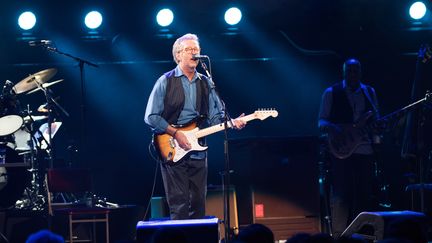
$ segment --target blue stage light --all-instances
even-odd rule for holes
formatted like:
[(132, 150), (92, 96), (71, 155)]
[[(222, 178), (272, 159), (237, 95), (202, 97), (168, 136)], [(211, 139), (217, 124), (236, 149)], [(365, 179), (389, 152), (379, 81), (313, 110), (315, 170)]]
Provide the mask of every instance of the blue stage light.
[(101, 14), (97, 11), (92, 11), (88, 13), (85, 18), (85, 25), (90, 29), (97, 29), (102, 23), (103, 19)]
[(424, 3), (419, 1), (412, 4), (409, 10), (410, 17), (416, 20), (418, 20), (424, 17), (426, 13), (427, 9), (425, 4)]
[(156, 17), (157, 23), (162, 27), (166, 27), (170, 25), (173, 22), (174, 16), (173, 12), (169, 9), (166, 8), (159, 11)]
[(241, 12), (238, 8), (234, 7), (230, 8), (225, 12), (224, 18), (227, 24), (231, 25), (235, 25), (239, 23), (242, 17), (242, 13)]
[(36, 22), (36, 17), (32, 12), (28, 11), (26, 11), (21, 14), (18, 19), (18, 24), (21, 29), (25, 30), (29, 30), (33, 28), (35, 26)]

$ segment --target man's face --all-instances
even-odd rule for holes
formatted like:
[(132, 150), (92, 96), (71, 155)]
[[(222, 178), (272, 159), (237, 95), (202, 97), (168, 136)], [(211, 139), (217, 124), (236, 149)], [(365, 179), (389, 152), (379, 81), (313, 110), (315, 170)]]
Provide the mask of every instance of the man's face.
[(350, 63), (345, 65), (344, 76), (345, 81), (346, 81), (349, 86), (353, 87), (357, 86), (360, 82), (361, 76), (361, 68), (359, 63)]
[(200, 52), (200, 48), (198, 42), (194, 40), (187, 40), (182, 43), (183, 49), (176, 54), (176, 57), (178, 61), (179, 65), (180, 65), (186, 68), (195, 68), (198, 64), (198, 60), (193, 60), (192, 58), (194, 54), (199, 54)]

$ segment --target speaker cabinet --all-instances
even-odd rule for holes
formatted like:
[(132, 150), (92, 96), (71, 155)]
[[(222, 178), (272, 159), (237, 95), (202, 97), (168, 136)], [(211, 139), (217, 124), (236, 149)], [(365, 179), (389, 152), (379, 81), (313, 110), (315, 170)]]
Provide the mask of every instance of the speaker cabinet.
[(151, 219), (159, 219), (168, 217), (169, 218), (170, 217), (169, 212), (169, 208), (165, 197), (152, 197), (151, 200)]
[[(212, 218), (208, 219), (179, 220), (146, 221), (139, 221), (136, 228), (137, 230), (137, 243), (166, 242), (179, 242), (200, 243), (204, 242), (215, 243), (219, 242), (219, 218)], [(153, 236), (162, 237), (164, 238), (159, 241), (153, 241)]]
[(422, 241), (421, 237), (426, 237), (425, 230), (426, 216), (422, 213), (410, 211), (388, 211), (386, 212), (363, 212), (358, 215), (342, 234), (342, 236), (350, 237), (354, 235), (360, 235), (365, 239), (373, 242), (384, 239), (389, 236), (394, 237), (416, 237), (416, 239), (412, 242), (426, 242), (426, 238)]
[(312, 233), (318, 233), (320, 229), (320, 200), (318, 178), (318, 138), (314, 136), (301, 137), (263, 138), (236, 139), (229, 141), (230, 162), (234, 172), (231, 176), (231, 181), (236, 188), (238, 205), (242, 205), (238, 209), (240, 227), (253, 223), (262, 223), (271, 228), (275, 234), (276, 240), (285, 240), (291, 235), (300, 231)]

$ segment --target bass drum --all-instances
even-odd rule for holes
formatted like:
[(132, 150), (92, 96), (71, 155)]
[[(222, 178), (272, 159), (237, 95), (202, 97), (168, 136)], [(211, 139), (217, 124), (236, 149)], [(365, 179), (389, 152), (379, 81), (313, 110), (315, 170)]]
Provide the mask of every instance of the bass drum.
[(31, 173), (27, 169), (27, 167), (22, 166), (24, 158), (17, 153), (16, 151), (5, 145), (0, 144), (0, 209), (3, 208), (4, 209), (9, 208), (15, 205), (16, 201), (22, 197), (24, 192), (25, 188), (30, 185), (31, 179)]

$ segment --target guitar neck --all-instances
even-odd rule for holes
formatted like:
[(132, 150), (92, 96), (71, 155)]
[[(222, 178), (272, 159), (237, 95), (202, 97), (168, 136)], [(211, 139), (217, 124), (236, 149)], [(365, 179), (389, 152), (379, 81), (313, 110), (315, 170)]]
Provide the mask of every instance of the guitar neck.
[[(225, 129), (225, 123), (221, 123), (216, 125), (208, 127), (198, 131), (196, 134), (196, 136), (197, 138), (201, 138), (214, 133), (221, 131)], [(253, 113), (240, 118), (238, 118), (246, 122), (256, 119), (258, 119), (255, 115), (254, 113)], [(228, 128), (232, 128), (232, 126), (230, 122), (227, 123)]]

